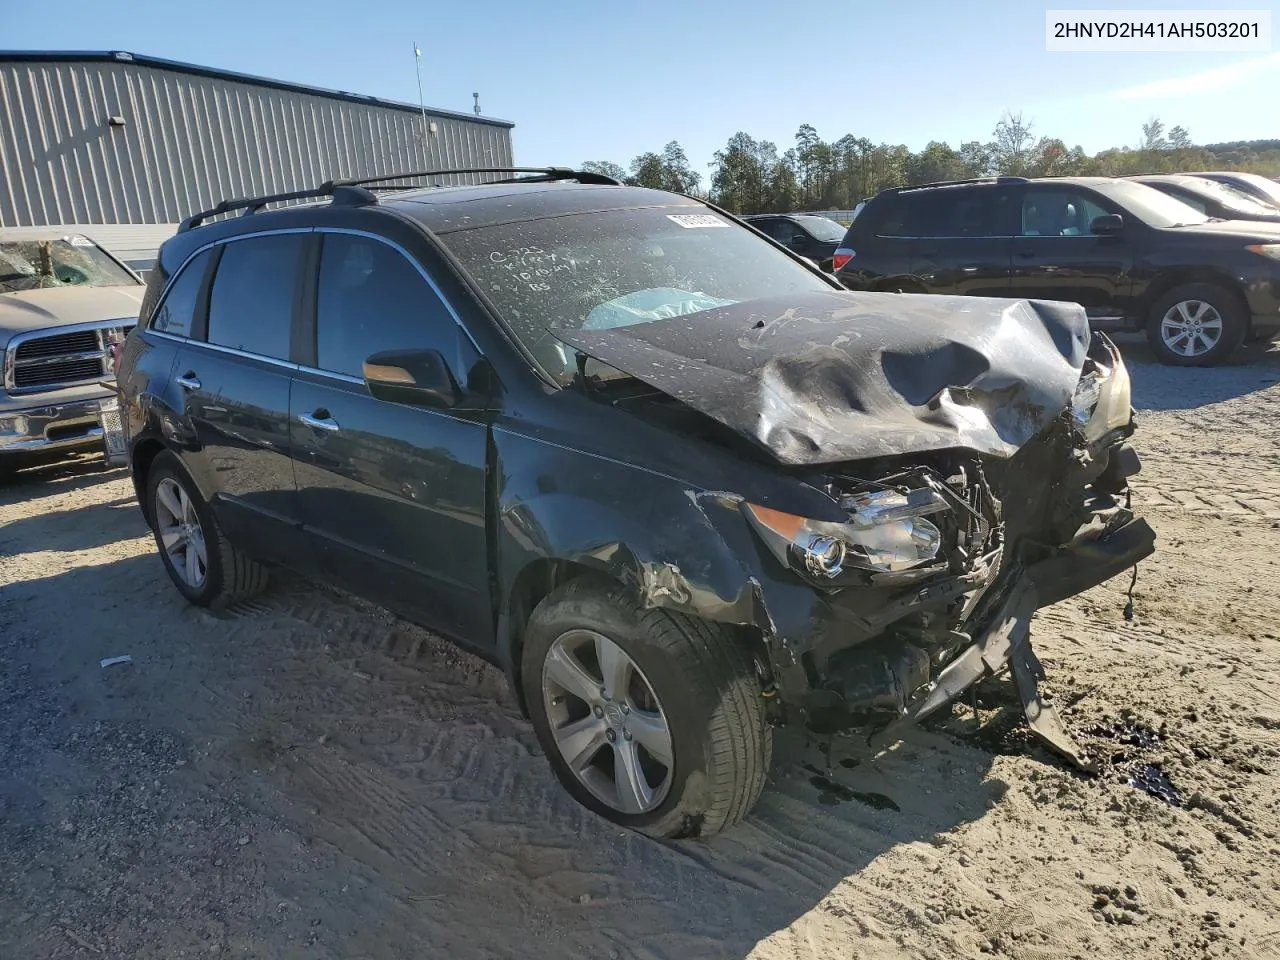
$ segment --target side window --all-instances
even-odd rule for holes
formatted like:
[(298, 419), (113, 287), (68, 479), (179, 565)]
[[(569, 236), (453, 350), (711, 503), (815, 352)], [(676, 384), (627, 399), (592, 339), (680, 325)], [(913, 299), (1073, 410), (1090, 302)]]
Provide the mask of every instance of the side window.
[(189, 337), (198, 307), (198, 301), (212, 251), (207, 249), (190, 260), (174, 279), (151, 320), (150, 329), (180, 337)]
[(1205, 202), (1193, 194), (1187, 193), (1177, 193), (1174, 198), (1190, 206), (1202, 214), (1208, 215), (1208, 208)]
[(916, 195), (899, 196), (882, 201), (884, 205), (879, 211), (880, 223), (876, 231), (880, 236), (893, 237), (908, 237), (913, 235), (915, 213), (919, 205), (920, 196)]
[(803, 228), (793, 221), (788, 219), (780, 220), (781, 227), (780, 236), (783, 243), (788, 245), (803, 244), (810, 240), (809, 236)]
[(1004, 237), (1009, 235), (1010, 227), (1008, 222), (1009, 198), (1007, 191), (989, 187), (969, 189), (960, 194), (952, 211), (948, 235), (958, 237)]
[(920, 194), (912, 205), (912, 213), (906, 226), (911, 231), (910, 235), (925, 238), (936, 238), (956, 236), (953, 226), (959, 205), (965, 197), (960, 192), (953, 190), (937, 190)]
[(211, 288), (207, 338), (209, 343), (277, 359), (289, 359), (295, 293), (306, 234), (276, 234), (225, 243)]
[(1075, 191), (1030, 189), (1025, 192), (1022, 203), (1021, 236), (1089, 236), (1092, 220), (1109, 212), (1086, 195)]
[(448, 358), (456, 346), (457, 326), (443, 304), (415, 266), (393, 247), (368, 237), (340, 234), (326, 234), (323, 242), (317, 296), (316, 340), (318, 368), (355, 377), (363, 377), (363, 362), (369, 355), (388, 350), (438, 349)]
[(789, 226), (786, 221), (779, 218), (769, 218), (769, 219), (757, 222), (757, 228), (773, 239), (785, 243), (790, 231), (784, 228)]

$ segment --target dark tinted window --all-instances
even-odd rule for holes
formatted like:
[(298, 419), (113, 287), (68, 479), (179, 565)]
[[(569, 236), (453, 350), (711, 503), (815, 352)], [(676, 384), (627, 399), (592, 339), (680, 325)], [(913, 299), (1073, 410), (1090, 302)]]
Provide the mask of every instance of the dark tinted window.
[(211, 343), (277, 359), (289, 359), (294, 296), (305, 238), (304, 234), (279, 234), (258, 237), (227, 243), (218, 264), (211, 290), (207, 339)]
[(809, 241), (810, 237), (803, 228), (793, 219), (787, 218), (781, 220), (778, 234), (779, 238), (784, 244), (805, 243)]
[(317, 366), (321, 369), (361, 378), (364, 360), (370, 355), (387, 350), (436, 349), (450, 357), (457, 333), (457, 326), (443, 304), (415, 266), (393, 247), (369, 237), (329, 233), (323, 240), (317, 303)]
[(1094, 219), (1109, 212), (1083, 192), (1066, 189), (1053, 189), (1031, 188), (1025, 192), (1022, 204), (1022, 236), (1091, 236), (1090, 225)]
[(170, 286), (151, 322), (151, 329), (177, 336), (190, 337), (192, 323), (197, 310), (199, 296), (212, 251), (206, 250), (195, 257), (182, 269)]
[(752, 226), (774, 239), (784, 242), (790, 237), (791, 230), (788, 223), (778, 218), (766, 218), (768, 219), (753, 221)]
[(887, 236), (937, 238), (1002, 236), (1008, 234), (1002, 224), (1005, 194), (993, 188), (962, 188), (929, 190), (900, 196), (881, 224), (879, 235)]

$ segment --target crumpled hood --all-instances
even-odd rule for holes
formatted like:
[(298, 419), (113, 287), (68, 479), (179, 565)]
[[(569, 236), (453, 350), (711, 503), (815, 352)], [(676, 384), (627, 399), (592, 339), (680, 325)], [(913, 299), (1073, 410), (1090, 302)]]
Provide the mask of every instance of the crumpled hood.
[(1077, 305), (1058, 302), (830, 291), (748, 301), (690, 315), (605, 330), (554, 330), (565, 343), (672, 396), (753, 441), (785, 465), (812, 465), (955, 448), (1007, 459), (1063, 412), (1077, 385), (1091, 338), (1085, 312)]
[(68, 286), (0, 293), (0, 347), (7, 343), (10, 337), (17, 333), (68, 324), (137, 317), (145, 287), (140, 285), (106, 287)]

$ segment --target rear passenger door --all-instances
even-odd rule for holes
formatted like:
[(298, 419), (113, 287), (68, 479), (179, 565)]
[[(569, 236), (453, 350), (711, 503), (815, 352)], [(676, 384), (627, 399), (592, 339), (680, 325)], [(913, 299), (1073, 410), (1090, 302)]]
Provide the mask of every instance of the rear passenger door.
[(1007, 189), (996, 185), (944, 187), (907, 195), (908, 218), (906, 225), (915, 238), (912, 253), (912, 273), (925, 284), (931, 293), (997, 297), (1007, 295), (1011, 270), (1012, 231), (1011, 200)]
[(326, 576), (412, 619), (477, 647), (491, 646), (494, 627), (489, 593), (486, 515), (487, 396), (472, 396), (448, 410), (405, 405), (373, 398), (363, 380), (363, 361), (372, 354), (389, 350), (437, 349), (444, 355), (458, 384), (464, 384), (479, 355), (426, 275), (399, 247), (366, 233), (323, 231), (315, 291), (313, 359), (297, 373), (291, 407), (291, 428), (303, 522)]
[(286, 528), (297, 523), (298, 511), (289, 432), (289, 402), (293, 370), (291, 346), (298, 311), (302, 260), (309, 232), (295, 231), (237, 237), (215, 249), (216, 262), (209, 292), (206, 330), (193, 332), (176, 359), (172, 372), (185, 400), (185, 413), (201, 452), (195, 461), (205, 487), (211, 489), (214, 509), (230, 540), (267, 559), (280, 558), (287, 553)]

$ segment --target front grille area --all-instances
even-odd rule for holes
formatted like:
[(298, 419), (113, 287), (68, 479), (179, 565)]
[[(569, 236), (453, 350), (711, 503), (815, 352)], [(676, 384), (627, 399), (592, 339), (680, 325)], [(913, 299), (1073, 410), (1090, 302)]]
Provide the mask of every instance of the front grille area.
[(111, 366), (107, 346), (113, 336), (125, 337), (135, 324), (130, 321), (115, 321), (72, 330), (51, 329), (21, 336), (16, 343), (12, 342), (5, 358), (5, 387), (16, 392), (36, 392), (102, 380), (111, 377)]
[(15, 365), (13, 377), (15, 387), (19, 389), (52, 386), (100, 378), (104, 376), (104, 360), (100, 359), (73, 359), (59, 360), (38, 366)]
[(37, 359), (62, 355), (95, 352), (102, 349), (97, 330), (85, 330), (69, 333), (45, 336), (21, 343), (16, 349), (15, 360), (19, 362), (26, 360)]

